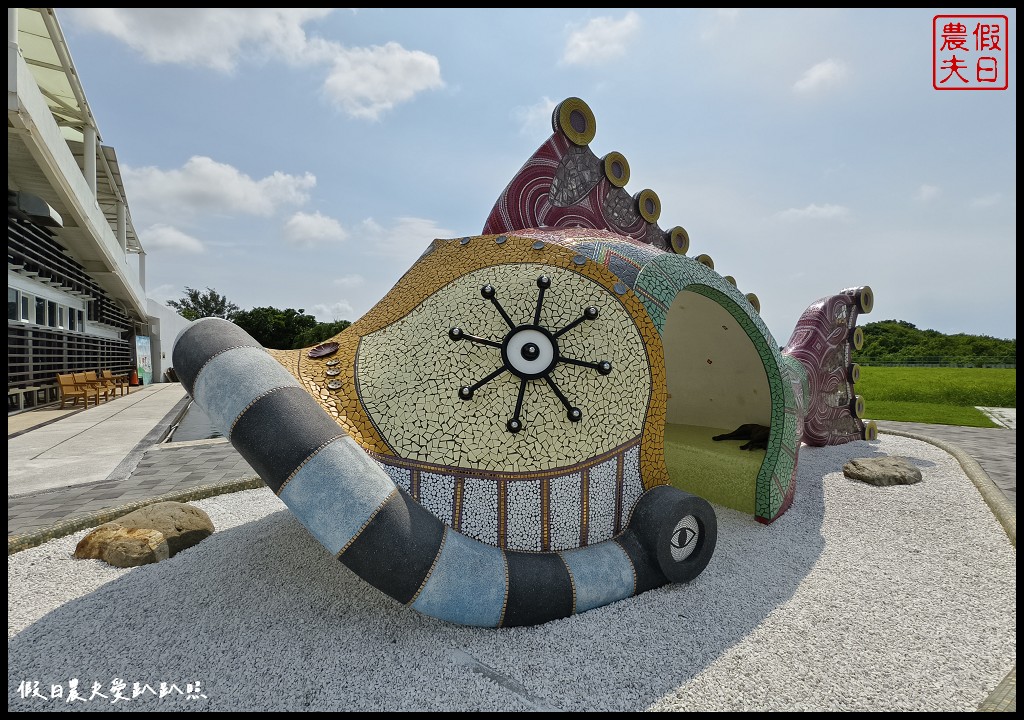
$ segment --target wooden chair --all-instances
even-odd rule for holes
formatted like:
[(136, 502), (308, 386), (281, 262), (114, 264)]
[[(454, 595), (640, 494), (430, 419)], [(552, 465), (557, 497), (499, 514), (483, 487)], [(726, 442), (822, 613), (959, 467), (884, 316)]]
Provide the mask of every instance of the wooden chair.
[(105, 381), (114, 383), (115, 387), (120, 389), (120, 394), (123, 396), (129, 392), (129, 382), (127, 377), (114, 375), (110, 369), (101, 370), (101, 379)]
[(108, 381), (101, 379), (96, 371), (88, 371), (85, 373), (86, 381), (96, 387), (106, 400), (113, 399), (116, 393), (116, 384), (112, 381)]
[(99, 390), (87, 384), (82, 384), (76, 381), (74, 374), (58, 374), (57, 378), (61, 396), (60, 401), (60, 407), (62, 410), (70, 399), (72, 406), (76, 406), (80, 397), (86, 410), (89, 406), (88, 401), (89, 397), (94, 397), (94, 405), (98, 405), (99, 401)]
[(72, 373), (76, 383), (81, 386), (90, 388), (98, 393), (103, 399), (105, 401), (109, 399), (109, 392), (106, 388), (99, 386), (98, 379), (94, 381), (89, 379), (88, 373), (84, 372)]

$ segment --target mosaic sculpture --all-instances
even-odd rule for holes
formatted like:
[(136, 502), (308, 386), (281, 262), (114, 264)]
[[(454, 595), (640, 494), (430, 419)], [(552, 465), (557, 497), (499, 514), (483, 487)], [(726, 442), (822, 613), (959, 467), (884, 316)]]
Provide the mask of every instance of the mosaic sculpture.
[[(873, 303), (869, 287), (852, 288), (812, 304), (800, 319), (787, 347), (780, 350), (758, 315), (759, 300), (716, 272), (710, 256), (687, 257), (689, 238), (683, 227), (659, 228), (660, 201), (652, 190), (626, 194), (630, 166), (619, 152), (598, 157), (588, 148), (597, 126), (588, 105), (569, 97), (553, 111), (553, 133), (505, 188), (478, 236), (435, 240), (385, 297), (368, 313), (329, 341), (303, 350), (266, 349), (229, 321), (209, 317), (192, 324), (175, 343), (174, 368), (197, 405), (325, 547), (360, 577), (401, 603), (440, 620), (483, 627), (529, 626), (592, 609), (671, 583), (690, 583), (708, 566), (718, 537), (713, 502), (748, 512), (763, 524), (778, 519), (793, 501), (799, 447), (875, 438), (875, 424), (862, 420), (863, 400), (852, 391), (859, 372), (849, 353), (864, 341), (855, 319)], [(764, 449), (741, 453), (713, 439), (745, 423), (769, 427)]]

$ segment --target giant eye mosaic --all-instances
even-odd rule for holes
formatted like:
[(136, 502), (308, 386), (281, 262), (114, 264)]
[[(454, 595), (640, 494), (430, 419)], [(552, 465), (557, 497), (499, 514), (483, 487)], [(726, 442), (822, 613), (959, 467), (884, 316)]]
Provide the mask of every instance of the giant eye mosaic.
[(518, 433), (523, 429), (521, 415), (526, 387), (529, 381), (544, 380), (565, 408), (568, 421), (579, 422), (583, 415), (582, 411), (571, 403), (551, 375), (558, 363), (568, 363), (592, 369), (602, 375), (610, 375), (613, 365), (607, 360), (591, 362), (564, 356), (559, 351), (558, 338), (584, 322), (597, 320), (600, 309), (592, 305), (585, 308), (579, 317), (555, 332), (540, 324), (545, 290), (551, 286), (551, 279), (547, 274), (537, 277), (538, 297), (532, 322), (516, 325), (498, 300), (496, 288), (488, 284), (481, 287), (481, 296), (492, 303), (510, 330), (500, 342), (468, 334), (459, 326), (452, 327), (447, 334), (454, 341), (464, 340), (497, 348), (500, 352), (501, 365), (493, 372), (474, 384), (461, 386), (457, 393), (462, 400), (470, 401), (479, 388), (507, 371), (520, 380), (516, 405), (506, 425), (509, 432)]

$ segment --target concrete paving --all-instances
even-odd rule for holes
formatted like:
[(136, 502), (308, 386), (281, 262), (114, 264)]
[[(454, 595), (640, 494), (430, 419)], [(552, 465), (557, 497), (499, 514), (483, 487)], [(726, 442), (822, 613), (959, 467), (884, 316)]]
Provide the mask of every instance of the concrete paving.
[(188, 397), (179, 383), (164, 383), (135, 388), (126, 395), (100, 401), (98, 406), (62, 408), (55, 406), (9, 416), (8, 443), (8, 496), (14, 496), (105, 481), (151, 432), (164, 430), (161, 423), (170, 413), (184, 409)]
[(53, 537), (101, 522), (154, 499), (186, 498), (193, 499), (238, 485), (259, 484), (257, 474), (224, 438), (175, 443), (162, 442), (188, 407), (190, 400), (180, 383), (162, 383), (133, 389), (130, 393), (85, 409), (51, 407), (8, 416), (8, 537), (24, 544), (30, 537), (45, 534)]

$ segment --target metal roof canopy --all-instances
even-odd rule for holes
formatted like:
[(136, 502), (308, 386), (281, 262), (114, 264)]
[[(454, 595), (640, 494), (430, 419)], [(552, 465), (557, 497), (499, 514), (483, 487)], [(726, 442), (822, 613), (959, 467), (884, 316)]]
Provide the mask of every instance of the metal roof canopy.
[(86, 99), (63, 34), (51, 8), (18, 8), (18, 41), (20, 50), (80, 168), (84, 166), (84, 132), (86, 127), (94, 128), (97, 139), (97, 167), (96, 190), (97, 200), (108, 222), (113, 227), (117, 227), (117, 206), (119, 201), (125, 206), (127, 247), (130, 252), (144, 252), (133, 226), (115, 151), (112, 147), (102, 145), (102, 138), (96, 120)]

